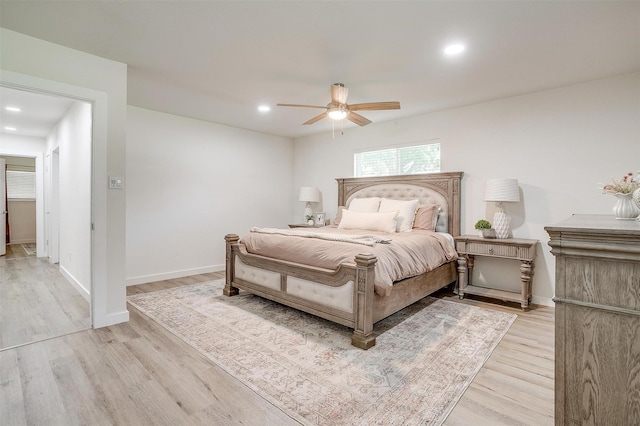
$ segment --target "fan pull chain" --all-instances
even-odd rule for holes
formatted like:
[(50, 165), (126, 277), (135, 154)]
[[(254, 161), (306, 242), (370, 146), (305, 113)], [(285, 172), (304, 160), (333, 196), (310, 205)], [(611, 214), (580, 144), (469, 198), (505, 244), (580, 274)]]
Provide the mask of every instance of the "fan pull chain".
[[(332, 138), (335, 138), (335, 120), (332, 120)], [(341, 120), (340, 123), (341, 124), (340, 133), (343, 137), (344, 133), (344, 120)]]

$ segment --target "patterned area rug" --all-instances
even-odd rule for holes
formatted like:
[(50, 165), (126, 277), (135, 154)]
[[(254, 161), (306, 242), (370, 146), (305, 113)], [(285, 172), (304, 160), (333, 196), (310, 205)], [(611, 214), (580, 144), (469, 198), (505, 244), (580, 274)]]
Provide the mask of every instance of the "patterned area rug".
[(211, 282), (131, 296), (129, 302), (289, 415), (304, 424), (333, 425), (384, 425), (441, 424), (445, 419), (517, 316), (428, 297), (376, 324), (377, 345), (365, 352), (350, 345), (352, 330), (247, 293), (232, 297), (222, 296), (223, 281)]

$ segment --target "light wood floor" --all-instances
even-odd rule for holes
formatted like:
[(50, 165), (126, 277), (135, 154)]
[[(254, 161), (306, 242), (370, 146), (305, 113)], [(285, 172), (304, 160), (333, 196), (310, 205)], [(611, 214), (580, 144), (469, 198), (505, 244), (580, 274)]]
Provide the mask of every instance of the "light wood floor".
[(6, 245), (6, 254), (0, 257), (0, 259), (12, 259), (30, 257), (35, 257), (35, 254), (32, 254), (23, 248), (22, 244), (11, 245)]
[[(76, 424), (167, 425), (209, 424), (276, 425), (292, 425), (296, 422), (179, 339), (129, 305), (130, 319), (128, 323), (95, 330), (89, 330), (0, 352), (0, 425)], [(477, 299), (464, 299), (464, 303), (516, 313), (518, 318), (447, 419), (446, 425), (553, 425), (553, 308), (537, 307), (523, 314), (517, 305), (501, 305)], [(220, 272), (129, 287), (128, 295), (223, 278)], [(443, 290), (436, 296), (458, 302), (457, 296)]]
[(45, 259), (35, 257), (35, 255), (27, 253), (20, 244), (7, 246), (6, 256), (0, 256), (0, 349), (26, 344), (90, 328), (91, 324), (90, 319), (89, 303), (80, 294), (61, 274), (57, 265), (51, 264)]

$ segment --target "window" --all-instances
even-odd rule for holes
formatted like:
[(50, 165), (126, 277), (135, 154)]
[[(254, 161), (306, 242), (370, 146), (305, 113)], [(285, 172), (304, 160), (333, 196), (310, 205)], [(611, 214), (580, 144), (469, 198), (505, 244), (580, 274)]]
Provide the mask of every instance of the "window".
[(36, 199), (35, 190), (35, 172), (7, 170), (6, 172), (7, 194), (7, 198), (12, 199)]
[(432, 173), (440, 171), (440, 143), (429, 144), (389, 148), (373, 151), (359, 152), (354, 154), (354, 177), (378, 176), (401, 175), (424, 173)]

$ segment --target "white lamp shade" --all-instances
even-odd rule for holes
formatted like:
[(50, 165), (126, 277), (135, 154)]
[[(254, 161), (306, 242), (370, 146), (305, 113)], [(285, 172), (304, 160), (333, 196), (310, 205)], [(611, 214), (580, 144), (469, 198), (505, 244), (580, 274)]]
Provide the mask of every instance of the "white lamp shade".
[(489, 179), (486, 183), (485, 188), (484, 201), (495, 202), (520, 202), (519, 192), (519, 188), (517, 179)]
[(318, 189), (314, 187), (301, 187), (299, 197), (299, 201), (310, 202), (319, 202), (320, 198), (320, 193)]

